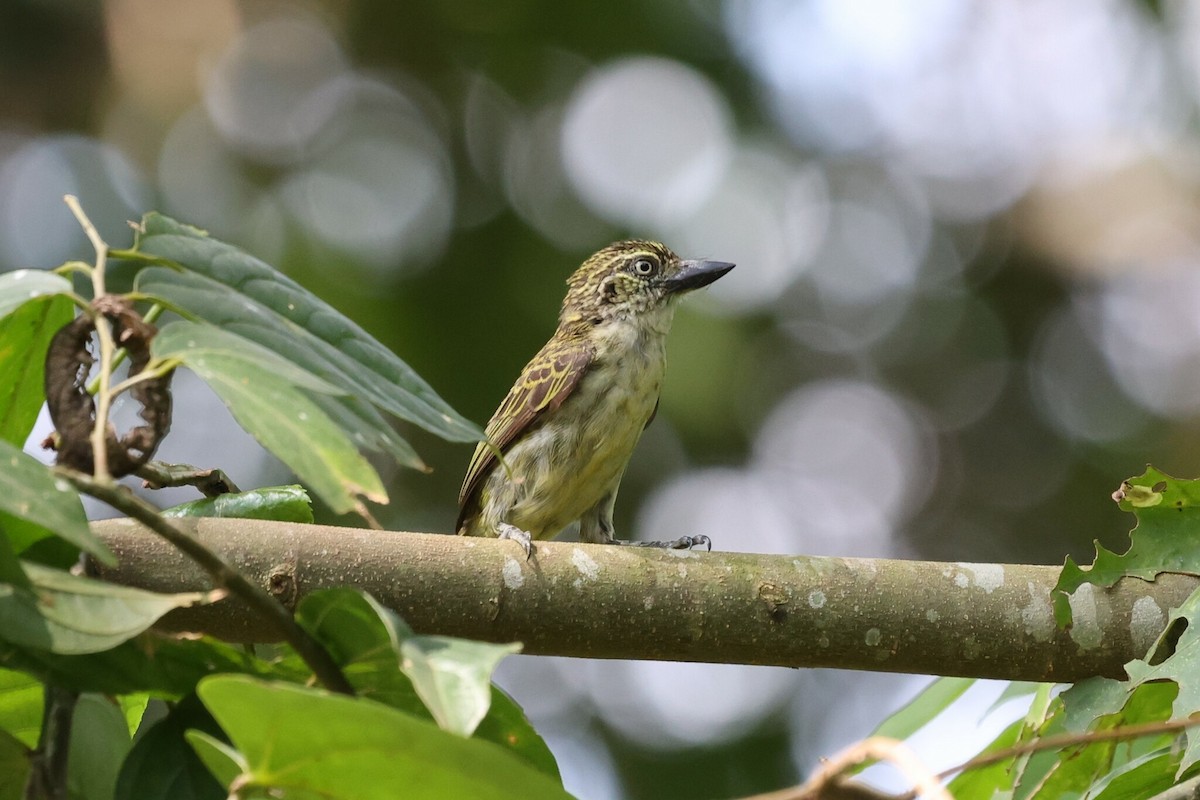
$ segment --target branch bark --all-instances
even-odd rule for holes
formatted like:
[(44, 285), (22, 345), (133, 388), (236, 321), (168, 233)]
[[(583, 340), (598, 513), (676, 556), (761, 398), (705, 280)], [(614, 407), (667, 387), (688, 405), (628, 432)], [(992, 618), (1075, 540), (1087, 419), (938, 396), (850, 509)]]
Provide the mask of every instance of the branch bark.
[[(1085, 586), (1072, 600), (1076, 624), (1071, 630), (1059, 630), (1053, 617), (1051, 592), (1059, 572), (1057, 567), (668, 551), (541, 541), (528, 563), (517, 544), (505, 541), (234, 519), (180, 519), (175, 521), (291, 608), (305, 594), (324, 587), (347, 585), (363, 589), (402, 615), (415, 630), (497, 642), (523, 641), (526, 653), (602, 658), (649, 659), (857, 669), (1022, 680), (1071, 682), (1092, 676), (1124, 677), (1123, 664), (1144, 654), (1162, 630), (1169, 612), (1200, 585), (1196, 577), (1164, 573), (1154, 583), (1127, 578), (1108, 591)], [(171, 593), (208, 588), (207, 579), (180, 553), (130, 520), (107, 520), (92, 526), (120, 558), (117, 568), (92, 567), (95, 574), (120, 583)], [(163, 618), (165, 628), (206, 632), (230, 641), (267, 641), (272, 635), (249, 610), (232, 598), (207, 607), (180, 609)]]

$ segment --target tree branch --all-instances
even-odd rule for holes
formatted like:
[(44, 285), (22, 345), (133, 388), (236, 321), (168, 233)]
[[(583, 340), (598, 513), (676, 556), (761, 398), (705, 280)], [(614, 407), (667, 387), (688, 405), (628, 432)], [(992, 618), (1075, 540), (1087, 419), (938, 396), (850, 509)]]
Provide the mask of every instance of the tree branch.
[[(1123, 663), (1143, 656), (1162, 629), (1169, 609), (1179, 605), (1200, 583), (1195, 577), (1164, 573), (1155, 583), (1126, 578), (1111, 590), (1085, 588), (1075, 599), (1077, 625), (1068, 632), (1055, 627), (1051, 595), (1059, 568), (1049, 566), (973, 564), (666, 551), (561, 542), (540, 542), (528, 563), (517, 545), (506, 541), (232, 519), (173, 520), (292, 608), (302, 595), (323, 587), (350, 585), (367, 591), (396, 611), (417, 631), (499, 642), (522, 641), (527, 653), (603, 658), (625, 658), (841, 668), (1023, 680), (1070, 682), (1097, 675), (1124, 678)], [(171, 592), (205, 589), (208, 581), (179, 553), (129, 520), (108, 520), (92, 526), (121, 559), (118, 568), (92, 568), (114, 582)], [(232, 597), (215, 605), (174, 611), (163, 620), (170, 629), (204, 631), (232, 641), (267, 641), (278, 635)]]
[(242, 572), (228, 563), (220, 554), (191, 535), (182, 520), (167, 520), (155, 508), (119, 484), (97, 480), (86, 474), (59, 468), (55, 473), (71, 482), (77, 489), (140, 521), (126, 520), (137, 526), (142, 538), (153, 541), (161, 551), (165, 549), (180, 559), (187, 559), (188, 571), (196, 584), (198, 573), (205, 575), (204, 581), (213, 587), (227, 590), (237, 601), (244, 613), (267, 632), (263, 639), (286, 640), (327, 689), (344, 694), (354, 695), (353, 688), (336, 663), (323, 646), (295, 621), (294, 616), (261, 586), (246, 578)]

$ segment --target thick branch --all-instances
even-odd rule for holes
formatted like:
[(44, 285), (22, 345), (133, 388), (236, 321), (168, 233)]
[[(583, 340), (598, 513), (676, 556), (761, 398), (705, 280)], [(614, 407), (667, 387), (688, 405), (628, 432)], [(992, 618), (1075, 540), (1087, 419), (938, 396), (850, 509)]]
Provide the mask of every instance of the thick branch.
[(236, 599), (241, 610), (270, 634), (263, 638), (285, 639), (326, 688), (339, 693), (354, 695), (354, 690), (331, 655), (294, 619), (289, 609), (285, 608), (261, 586), (246, 578), (243, 572), (232, 566), (213, 549), (189, 534), (185, 526), (161, 516), (157, 510), (119, 484), (108, 484), (69, 470), (58, 470), (58, 474), (70, 481), (79, 489), (121, 511), (139, 519), (139, 530), (142, 537), (152, 538), (160, 547), (181, 558), (186, 557), (191, 575), (204, 574), (207, 585), (229, 591)]
[[(1123, 677), (1122, 664), (1143, 655), (1165, 625), (1167, 610), (1180, 604), (1200, 582), (1190, 576), (1164, 575), (1153, 583), (1127, 578), (1109, 591), (1084, 588), (1073, 599), (1076, 627), (1060, 631), (1053, 620), (1051, 594), (1059, 569), (1048, 566), (972, 564), (668, 551), (560, 542), (540, 543), (527, 563), (517, 544), (506, 541), (228, 519), (174, 520), (289, 605), (318, 588), (347, 585), (364, 589), (401, 614), (415, 630), (493, 641), (522, 641), (528, 653), (604, 658), (627, 658), (845, 668), (1025, 680), (1069, 682), (1096, 675)], [(129, 520), (109, 520), (93, 526), (120, 558), (120, 567), (98, 571), (115, 582), (172, 592), (206, 588), (206, 577), (176, 551)], [(200, 630), (234, 641), (263, 641), (273, 636), (257, 617), (231, 598), (213, 606), (176, 610), (163, 621), (173, 629)]]

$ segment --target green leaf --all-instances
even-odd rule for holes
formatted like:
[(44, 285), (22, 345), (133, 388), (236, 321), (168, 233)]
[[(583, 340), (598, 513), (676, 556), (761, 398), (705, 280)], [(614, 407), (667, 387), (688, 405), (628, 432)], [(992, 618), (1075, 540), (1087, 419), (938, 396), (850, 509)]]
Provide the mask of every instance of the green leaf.
[[(335, 658), (358, 693), (424, 719), (432, 720), (433, 716), (415, 689), (412, 680), (399, 669), (403, 643), (416, 636), (399, 617), (368, 594), (347, 588), (316, 591), (302, 599), (297, 610), (297, 620), (325, 646)], [(509, 749), (533, 766), (557, 780), (559, 776), (557, 763), (544, 741), (531, 726), (520, 707), (507, 695), (488, 682), (486, 715), (475, 729), (474, 735)], [(476, 694), (467, 708), (463, 713), (476, 713), (483, 700)]]
[(131, 743), (123, 713), (115, 703), (100, 695), (85, 694), (80, 696), (71, 725), (70, 754), (68, 762), (68, 791), (73, 800), (111, 800), (121, 764), (130, 748)]
[(470, 736), (488, 712), (491, 701), (491, 676), (499, 662), (506, 656), (520, 651), (520, 644), (499, 645), (440, 636), (415, 636), (401, 643), (402, 668), (412, 681), (416, 691), (441, 727), (463, 736)]
[[(202, 306), (208, 310), (197, 316), (223, 330), (256, 344), (308, 373), (320, 376), (341, 389), (340, 394), (314, 397), (314, 401), (350, 435), (361, 447), (390, 454), (401, 463), (423, 469), (424, 465), (410, 445), (397, 434), (391, 425), (362, 393), (353, 371), (360, 369), (336, 348), (302, 328), (280, 320), (275, 313), (248, 300), (236, 305), (229, 302), (231, 289), (195, 273), (172, 273), (167, 278), (157, 270), (139, 277), (140, 286), (169, 294), (177, 299), (192, 297), (190, 311)], [(154, 277), (166, 279), (172, 288), (164, 289)]]
[(27, 746), (3, 730), (0, 730), (0, 800), (21, 800), (24, 796), (24, 785), (28, 775), (31, 752)]
[(1065, 707), (1064, 722), (1064, 729), (1071, 733), (1081, 733), (1088, 730), (1101, 717), (1119, 712), (1125, 705), (1130, 695), (1130, 688), (1125, 682), (1101, 677), (1093, 677), (1076, 683), (1063, 692), (1060, 698)]
[[(951, 781), (947, 787), (954, 798), (1011, 798), (1021, 785), (1034, 785), (1054, 763), (1053, 755), (1041, 763), (1033, 763), (1035, 756), (1025, 754), (987, 766), (962, 772)], [(1050, 696), (1051, 684), (1039, 684), (1039, 688), (1024, 718), (1014, 722), (1006, 728), (979, 755), (1008, 750), (1016, 745), (1030, 742), (1058, 722), (1061, 703)], [(1017, 793), (1017, 797), (1025, 797), (1029, 794)]]
[(266, 487), (244, 492), (223, 494), (188, 502), (166, 509), (161, 513), (166, 517), (216, 517), (273, 520), (312, 524), (314, 520), (309, 495), (300, 485), (288, 486)]
[(488, 712), (474, 732), (474, 737), (497, 744), (508, 749), (556, 781), (562, 782), (557, 762), (545, 741), (532, 726), (520, 705), (501, 689), (493, 685), (491, 689), (491, 700)]
[(9, 670), (0, 670), (0, 728), (30, 748), (36, 747), (41, 728), (44, 688), (42, 683), (35, 678), (21, 672)]
[(1000, 694), (983, 714), (987, 716), (1012, 700), (1036, 694), (1044, 684), (1030, 681), (1014, 681), (1007, 684)]
[(352, 698), (286, 684), (270, 684), (237, 676), (215, 676), (202, 681), (197, 692), (249, 765), (241, 779), (265, 790), (316, 795), (331, 800), (390, 800), (399, 796), (413, 800), (467, 797), (477, 800), (568, 798), (568, 794), (554, 781), (504, 749), (485, 741), (461, 738), (407, 714), (363, 698)]
[(975, 683), (975, 679), (943, 677), (935, 680), (915, 698), (881, 723), (871, 735), (887, 737), (901, 740), (906, 739), (928, 723), (960, 697)]
[(1127, 800), (1131, 798), (1152, 798), (1176, 784), (1177, 757), (1173, 753), (1157, 751), (1132, 760), (1105, 776), (1090, 787), (1089, 796), (1095, 800)]
[(70, 294), (73, 288), (69, 280), (55, 273), (38, 270), (23, 269), (0, 274), (0, 317), (4, 317), (30, 301), (40, 297), (56, 295)]
[(211, 325), (176, 321), (164, 327), (152, 341), (152, 351), (157, 358), (176, 359), (200, 376), (222, 399), (242, 427), (295, 472), (336, 513), (346, 513), (360, 508), (358, 495), (380, 503), (388, 501), (378, 475), (340, 428), (300, 388), (318, 392), (340, 391), (325, 381), (248, 341)]
[(172, 699), (191, 693), (200, 679), (216, 672), (231, 672), (303, 682), (311, 673), (293, 668), (288, 664), (272, 664), (257, 658), (242, 649), (208, 637), (180, 638), (149, 631), (111, 649), (96, 653), (80, 655), (61, 655), (34, 648), (24, 648), (0, 640), (0, 665), (36, 676), (44, 682), (76, 690), (118, 695), (146, 691), (157, 697)]
[[(293, 342), (280, 352), (381, 409), (453, 441), (478, 441), (483, 431), (457, 413), (406, 364), (352, 321), (287, 277), (242, 250), (207, 237), (203, 232), (157, 214), (148, 214), (143, 220), (143, 232), (138, 238), (136, 249), (176, 262), (195, 274), (189, 275), (154, 267), (140, 275), (139, 289), (167, 299), (198, 317), (231, 330), (265, 345)], [(336, 376), (312, 365), (319, 362), (337, 372)], [(197, 274), (207, 279), (210, 285), (192, 280)], [(231, 302), (230, 291), (241, 296), (237, 302)]]
[(1161, 571), (1200, 575), (1200, 481), (1176, 479), (1150, 466), (1143, 475), (1127, 480), (1115, 495), (1121, 509), (1134, 513), (1138, 523), (1130, 535), (1130, 547), (1124, 555), (1118, 555), (1097, 544), (1095, 561), (1088, 569), (1082, 569), (1068, 558), (1054, 592), (1056, 618), (1063, 628), (1070, 623), (1071, 615), (1068, 596), (1085, 583), (1100, 587), (1111, 586), (1122, 577), (1131, 576), (1152, 581)]
[(202, 763), (221, 786), (228, 787), (241, 775), (249, 773), (250, 767), (236, 750), (216, 737), (197, 730), (187, 730), (184, 737)]
[[(376, 601), (371, 595), (349, 590), (342, 594), (326, 594), (309, 607), (314, 635), (323, 641), (332, 641), (333, 647), (350, 661), (371, 662), (381, 655), (388, 670), (398, 665), (429, 713), (443, 728), (464, 736), (470, 736), (488, 712), (492, 698), (491, 674), (503, 656), (519, 651), (520, 644), (498, 645), (444, 637), (415, 635), (397, 614)], [(393, 693), (399, 688), (393, 679), (386, 687)], [(407, 691), (400, 691), (407, 703)]]
[(194, 728), (212, 735), (220, 735), (220, 728), (193, 694), (170, 710), (166, 717), (154, 723), (137, 739), (122, 766), (117, 780), (114, 800), (223, 800), (227, 794), (185, 739), (188, 729)]
[(0, 515), (0, 535), (0, 552), (0, 587), (6, 584), (23, 591), (32, 591), (32, 585), (20, 561), (14, 552), (7, 534), (7, 529), (11, 523), (4, 515)]
[(140, 727), (151, 698), (148, 692), (145, 691), (119, 695), (116, 699), (125, 717), (129, 733), (131, 737), (137, 732)]
[[(1181, 629), (1170, 656), (1155, 665), (1145, 660), (1133, 660), (1125, 665), (1130, 687), (1168, 681), (1177, 687), (1178, 693), (1174, 700), (1171, 717), (1177, 719), (1187, 718), (1200, 709), (1200, 626), (1196, 622), (1200, 613), (1200, 590), (1196, 590), (1178, 609), (1172, 609), (1164, 639)], [(1200, 731), (1190, 727), (1185, 733), (1187, 744), (1180, 770), (1186, 770), (1200, 760)]]
[(0, 584), (0, 636), (15, 645), (42, 649), (61, 654), (83, 654), (106, 650), (139, 634), (172, 609), (192, 605), (205, 599), (204, 593), (161, 594), (85, 578), (36, 564), (25, 563), (23, 567), (33, 587), (33, 591), (8, 584)]
[[(56, 477), (44, 466), (8, 442), (0, 440), (0, 511), (24, 521), (45, 535), (57, 535), (92, 555), (105, 564), (114, 565), (116, 560), (109, 548), (91, 532), (78, 495), (66, 481)], [(14, 542), (14, 549), (18, 552), (33, 543), (26, 532), (21, 535), (22, 542)], [(4, 526), (4, 519), (0, 516), (0, 526)], [(7, 527), (2, 531), (8, 535)]]
[(72, 320), (73, 304), (68, 298), (57, 296), (28, 302), (12, 313), (0, 318), (0, 374), (5, 378), (0, 384), (0, 439), (21, 448), (32, 430), (44, 401), (44, 362), (50, 340), (59, 329)]

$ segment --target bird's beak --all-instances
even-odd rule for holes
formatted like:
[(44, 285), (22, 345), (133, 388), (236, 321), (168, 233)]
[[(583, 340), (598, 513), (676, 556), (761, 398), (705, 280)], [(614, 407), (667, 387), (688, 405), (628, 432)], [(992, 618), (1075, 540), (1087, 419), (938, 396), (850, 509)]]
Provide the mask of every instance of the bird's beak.
[(703, 260), (699, 261), (682, 261), (680, 270), (673, 276), (663, 281), (666, 292), (670, 294), (687, 292), (710, 284), (734, 268), (735, 264), (727, 262)]

